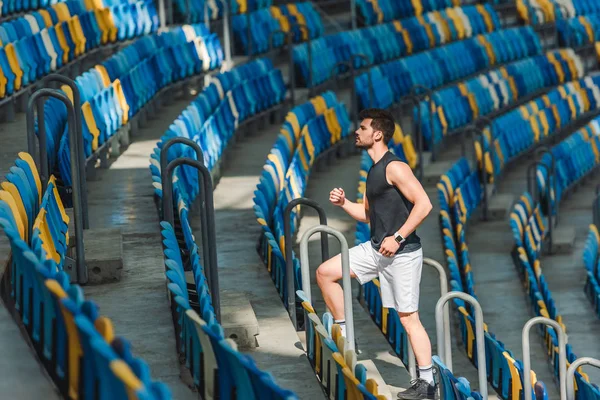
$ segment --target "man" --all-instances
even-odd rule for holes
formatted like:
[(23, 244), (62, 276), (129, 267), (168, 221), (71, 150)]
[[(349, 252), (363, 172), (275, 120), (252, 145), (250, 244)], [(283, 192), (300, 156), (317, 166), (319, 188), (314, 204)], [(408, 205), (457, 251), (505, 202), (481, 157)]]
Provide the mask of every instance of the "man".
[[(379, 276), (383, 307), (395, 309), (408, 336), (419, 366), (419, 379), (412, 382), (412, 387), (397, 396), (401, 399), (434, 399), (435, 391), (430, 340), (418, 317), (419, 290), (423, 255), (419, 236), (417, 236), (416, 229), (431, 211), (432, 205), (426, 193), (408, 165), (388, 150), (388, 143), (394, 134), (395, 124), (390, 112), (378, 109), (366, 109), (358, 116), (363, 120), (355, 134), (356, 147), (367, 150), (374, 163), (368, 173), (363, 204), (352, 202), (346, 199), (342, 188), (334, 188), (330, 194), (330, 201), (341, 208), (356, 220), (370, 224), (371, 240), (351, 248), (349, 254), (351, 275), (363, 285)], [(341, 325), (343, 334), (345, 330), (343, 291), (337, 281), (342, 279), (341, 256), (337, 255), (324, 263), (317, 270), (317, 282), (323, 294), (324, 299), (336, 322)]]

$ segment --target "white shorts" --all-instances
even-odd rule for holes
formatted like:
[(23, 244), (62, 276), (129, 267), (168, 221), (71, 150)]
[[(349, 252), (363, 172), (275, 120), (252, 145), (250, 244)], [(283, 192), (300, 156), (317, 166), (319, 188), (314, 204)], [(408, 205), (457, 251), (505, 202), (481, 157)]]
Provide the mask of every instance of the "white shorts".
[(411, 252), (398, 254), (393, 257), (386, 257), (376, 251), (368, 241), (349, 249), (350, 268), (362, 286), (375, 278), (379, 277), (383, 308), (394, 308), (397, 312), (408, 313), (418, 311), (420, 283), (422, 270), (423, 253), (421, 248)]

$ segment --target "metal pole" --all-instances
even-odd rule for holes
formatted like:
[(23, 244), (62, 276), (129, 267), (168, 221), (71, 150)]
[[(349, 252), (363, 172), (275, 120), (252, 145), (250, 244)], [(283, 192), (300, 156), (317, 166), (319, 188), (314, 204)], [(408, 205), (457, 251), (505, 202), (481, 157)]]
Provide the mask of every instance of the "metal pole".
[[(289, 64), (289, 83), (290, 91), (291, 107), (293, 108), (295, 105), (295, 90), (296, 86), (295, 75), (295, 65), (293, 59), (293, 34), (291, 30), (287, 34), (287, 40)], [(309, 44), (306, 45), (309, 46)]]
[[(413, 104), (413, 107), (417, 107), (417, 124), (413, 123), (413, 129), (415, 138), (415, 142), (417, 146), (418, 156), (419, 160), (418, 171), (419, 176), (418, 177), (419, 181), (423, 178), (424, 174), (423, 146), (423, 140), (421, 130), (421, 126), (420, 103), (418, 97), (415, 95), (410, 94), (404, 97)], [(403, 113), (400, 114), (403, 115)]]
[(548, 192), (547, 196), (549, 197), (548, 210), (549, 215), (555, 213), (555, 217), (553, 219), (553, 225), (556, 226), (558, 221), (559, 206), (559, 202), (555, 201), (553, 208), (550, 196), (552, 194), (556, 195), (556, 159), (554, 155), (546, 145), (539, 147), (535, 152), (536, 158), (540, 161), (544, 154), (548, 154), (551, 160), (551, 164), (549, 176), (548, 188)]
[[(297, 198), (289, 202), (284, 210), (284, 239), (286, 267), (286, 278), (288, 302), (288, 309), (292, 321), (296, 330), (298, 330), (295, 303), (295, 283), (293, 267), (292, 240), (291, 223), (291, 213), (294, 208), (301, 204), (312, 208), (317, 211), (320, 225), (327, 225), (327, 218), (324, 209), (314, 200), (306, 198)], [(328, 238), (326, 232), (322, 232), (321, 239), (321, 252), (323, 262), (329, 259)]]
[(206, 27), (210, 32), (210, 18), (209, 13), (208, 0), (205, 0), (203, 9), (204, 13), (204, 22)]
[[(312, 96), (312, 80), (313, 82), (312, 75), (312, 42), (310, 36), (310, 32), (308, 28), (305, 24), (295, 24), (301, 32), (306, 32), (307, 39), (306, 42), (307, 47), (308, 79), (306, 83), (308, 91), (308, 98), (310, 99)], [(292, 46), (293, 40), (293, 33), (290, 29), (290, 46)]]
[(228, 0), (220, 0), (224, 7), (223, 26), (223, 34), (225, 45), (225, 66), (224, 70), (227, 71), (232, 67), (231, 52), (231, 44), (229, 24), (229, 18), (230, 16)]
[(248, 38), (247, 47), (247, 56), (248, 56), (251, 61), (253, 57), (252, 52), (252, 37), (251, 22), (250, 13), (246, 13), (247, 21), (247, 40)]
[[(423, 101), (427, 101), (430, 111), (430, 116), (429, 120), (430, 124), (431, 144), (431, 161), (436, 162), (437, 154), (435, 141), (434, 126), (434, 121), (433, 117), (435, 110), (435, 104), (433, 98), (433, 93), (431, 89), (423, 85), (418, 84), (411, 87), (411, 95), (418, 97), (418, 90), (424, 91), (424, 96)], [(420, 146), (423, 147), (424, 137), (421, 130), (419, 126), (419, 130), (421, 138), (420, 142)], [(420, 101), (417, 107), (420, 121)]]
[(567, 338), (565, 333), (561, 326), (555, 321), (551, 319), (543, 317), (534, 317), (525, 324), (522, 331), (523, 366), (524, 386), (524, 396), (525, 400), (532, 400), (532, 388), (530, 371), (531, 373), (531, 364), (530, 355), (531, 355), (529, 334), (532, 327), (537, 324), (542, 324), (553, 327), (557, 332), (559, 344), (559, 369), (560, 399), (562, 400), (566, 400), (566, 346)]
[(583, 365), (591, 365), (597, 368), (600, 368), (600, 360), (594, 358), (588, 357), (581, 357), (572, 362), (567, 370), (566, 384), (567, 386), (567, 400), (575, 400), (574, 382), (576, 369)]
[[(197, 160), (204, 164), (204, 160), (203, 153), (199, 145), (195, 142), (188, 138), (182, 137), (174, 137), (165, 142), (160, 153), (161, 182), (164, 182), (166, 178), (166, 171), (168, 163), (168, 151), (170, 147), (176, 144), (183, 144), (191, 147), (195, 151)], [(206, 205), (204, 200), (204, 196), (200, 196), (200, 214), (201, 224), (202, 246), (202, 250), (203, 262), (208, 270), (210, 261), (208, 258), (210, 253), (207, 226)], [(199, 189), (203, 188), (203, 176), (199, 171)], [(163, 219), (164, 217), (164, 206), (163, 208)]]
[(351, 0), (350, 4), (351, 10), (352, 28), (352, 30), (356, 30), (357, 28), (356, 8), (355, 0)]
[(82, 201), (82, 207), (83, 229), (89, 229), (88, 200), (86, 170), (86, 159), (84, 151), (83, 134), (81, 115), (81, 98), (79, 89), (74, 80), (59, 74), (54, 73), (44, 77), (44, 84), (46, 85), (51, 82), (56, 81), (68, 86), (71, 90), (73, 97), (73, 105), (75, 112), (75, 127), (77, 131), (77, 137), (76, 141), (78, 148), (77, 152), (79, 159), (80, 194)]
[[(528, 190), (531, 192), (533, 200), (541, 203), (541, 197), (541, 193), (537, 193), (536, 177), (537, 173), (537, 167), (545, 168), (548, 175), (548, 179), (552, 181), (552, 170), (546, 165), (539, 161), (534, 161), (528, 166), (527, 173), (527, 182)], [(547, 182), (546, 189), (546, 204), (548, 211), (548, 243), (549, 247), (548, 250), (549, 254), (552, 254), (553, 237), (553, 219), (551, 210), (550, 189), (550, 184)], [(537, 197), (540, 197), (538, 200)]]
[(450, 337), (450, 331), (444, 329), (443, 314), (443, 307), (447, 302), (453, 298), (458, 298), (471, 304), (475, 311), (476, 336), (478, 372), (479, 382), (479, 390), (483, 399), (488, 399), (487, 373), (485, 355), (485, 341), (483, 323), (483, 313), (479, 302), (474, 297), (462, 292), (456, 291), (451, 291), (439, 299), (435, 309), (436, 323), (437, 345), (438, 351), (442, 348), (447, 340), (446, 336)]
[[(80, 173), (77, 141), (76, 114), (73, 104), (63, 92), (53, 89), (43, 88), (33, 93), (28, 102), (27, 117), (28, 122), (33, 120), (33, 105), (37, 105), (37, 102), (44, 98), (53, 97), (63, 102), (67, 110), (71, 170), (73, 186), (72, 187), (76, 248), (76, 282), (83, 284), (87, 283), (88, 278), (87, 269), (85, 262), (82, 211), (83, 204), (80, 194)], [(34, 146), (30, 149), (30, 153), (35, 150), (35, 135), (33, 124), (28, 124), (28, 144)], [(46, 147), (41, 147), (41, 143), (46, 143), (46, 134), (45, 129), (37, 131), (40, 137), (40, 156), (47, 151)], [(41, 164), (41, 169), (45, 169), (48, 175), (47, 161)], [(48, 177), (42, 176), (42, 182), (47, 181)]]
[(207, 227), (209, 246), (209, 257), (210, 265), (205, 269), (211, 295), (212, 303), (217, 321), (221, 323), (220, 308), (220, 299), (218, 277), (218, 270), (216, 248), (216, 237), (214, 215), (213, 192), (213, 187), (210, 173), (206, 167), (199, 161), (184, 157), (173, 160), (168, 164), (164, 181), (162, 182), (164, 219), (173, 226), (174, 222), (173, 203), (173, 189), (172, 178), (175, 168), (181, 165), (187, 165), (198, 169), (203, 177), (203, 190), (201, 190), (201, 194), (206, 205)]
[[(352, 84), (352, 89), (354, 98), (356, 118), (358, 119), (358, 105), (356, 93), (355, 82), (355, 74), (354, 59), (359, 58), (364, 60), (367, 66), (360, 69), (366, 69), (367, 73), (368, 89), (369, 100), (368, 105), (370, 108), (374, 103), (374, 92), (369, 66), (371, 65), (371, 61), (366, 55), (361, 53), (362, 54), (352, 54), (351, 57)], [(358, 122), (357, 127), (358, 129)]]
[(165, 4), (165, 0), (158, 0), (159, 10), (159, 31), (166, 29), (166, 19)]
[(310, 274), (308, 250), (308, 241), (311, 236), (318, 232), (325, 232), (337, 238), (340, 243), (341, 249), (342, 275), (342, 283), (344, 295), (344, 308), (345, 322), (347, 329), (346, 342), (350, 350), (355, 351), (355, 342), (353, 316), (352, 291), (351, 283), (349, 257), (349, 250), (347, 242), (342, 233), (326, 225), (318, 225), (310, 228), (302, 237), (300, 243), (301, 263), (302, 283), (303, 291), (310, 303), (311, 301)]

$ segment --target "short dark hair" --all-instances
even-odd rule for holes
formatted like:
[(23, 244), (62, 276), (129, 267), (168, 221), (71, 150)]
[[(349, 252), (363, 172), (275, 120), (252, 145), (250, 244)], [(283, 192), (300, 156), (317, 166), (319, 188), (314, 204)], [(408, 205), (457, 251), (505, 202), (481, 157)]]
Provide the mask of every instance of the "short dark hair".
[(379, 130), (383, 132), (384, 140), (386, 145), (392, 138), (394, 134), (395, 130), (395, 123), (394, 119), (392, 115), (389, 111), (383, 109), (375, 108), (371, 108), (363, 110), (359, 114), (359, 119), (372, 119), (371, 126), (374, 130)]

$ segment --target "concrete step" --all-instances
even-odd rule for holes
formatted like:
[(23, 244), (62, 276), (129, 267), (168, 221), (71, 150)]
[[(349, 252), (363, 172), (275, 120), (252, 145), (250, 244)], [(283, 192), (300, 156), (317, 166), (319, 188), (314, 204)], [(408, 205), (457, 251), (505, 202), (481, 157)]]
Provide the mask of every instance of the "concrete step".
[[(85, 260), (88, 273), (88, 285), (101, 284), (120, 281), (123, 268), (123, 237), (121, 228), (96, 228), (88, 229), (83, 231)], [(69, 257), (75, 260), (76, 256), (75, 249), (76, 245), (74, 224), (72, 216), (72, 209), (68, 209), (66, 214), (70, 214), (69, 233)]]
[[(428, 163), (424, 164), (422, 183), (424, 185), (434, 185), (440, 180), (440, 176), (446, 173), (452, 166), (454, 162), (446, 161), (436, 161), (438, 162)], [(426, 158), (424, 155), (424, 159)]]
[(552, 233), (552, 254), (571, 254), (573, 251), (575, 246), (576, 232), (575, 226), (571, 225), (560, 225), (562, 226), (555, 227)]
[(515, 196), (511, 194), (507, 193), (494, 193), (494, 186), (489, 184), (486, 187), (487, 192), (488, 206), (488, 214), (487, 216), (489, 221), (495, 221), (504, 220), (508, 218), (512, 209), (515, 200)]

